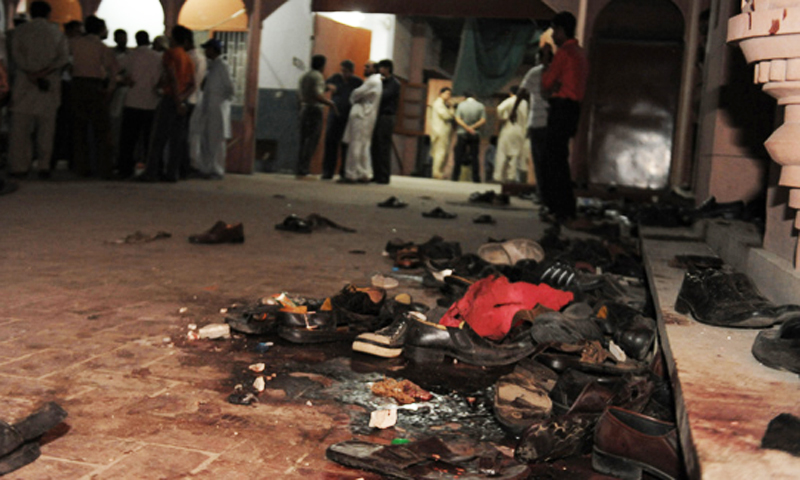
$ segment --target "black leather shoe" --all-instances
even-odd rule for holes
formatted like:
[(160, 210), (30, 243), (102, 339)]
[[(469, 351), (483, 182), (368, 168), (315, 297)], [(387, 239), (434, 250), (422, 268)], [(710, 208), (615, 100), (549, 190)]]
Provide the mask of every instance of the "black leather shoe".
[(396, 208), (394, 209), (404, 208), (408, 206), (408, 204), (395, 196), (392, 196), (382, 202), (378, 203), (378, 207), (387, 208)]
[(800, 305), (787, 305), (777, 306), (761, 295), (746, 275), (741, 273), (715, 269), (687, 270), (674, 309), (681, 314), (691, 313), (695, 320), (710, 325), (739, 328), (763, 328), (782, 323), (791, 318), (800, 317)]
[(499, 343), (493, 342), (478, 335), (466, 323), (459, 327), (449, 327), (416, 319), (410, 322), (410, 327), (405, 340), (404, 356), (417, 363), (441, 363), (446, 355), (473, 365), (486, 366), (498, 366), (512, 364), (530, 355), (536, 348), (528, 331), (513, 339)]

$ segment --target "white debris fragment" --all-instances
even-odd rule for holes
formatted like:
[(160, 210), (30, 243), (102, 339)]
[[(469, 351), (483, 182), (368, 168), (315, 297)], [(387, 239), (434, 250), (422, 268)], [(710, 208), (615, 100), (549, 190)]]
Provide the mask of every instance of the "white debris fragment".
[(178, 310), (180, 311), (178, 312), (182, 314), (187, 312), (188, 310), (188, 308), (186, 307), (182, 307)]
[(197, 330), (197, 325), (193, 323), (187, 325), (187, 328), (191, 331)]
[(627, 356), (623, 350), (611, 340), (609, 343), (609, 351), (613, 357), (615, 361), (619, 363), (627, 361)]
[(383, 409), (371, 412), (370, 417), (369, 427), (374, 428), (384, 429), (392, 427), (397, 423), (397, 409)]
[(252, 364), (248, 367), (251, 371), (259, 373), (264, 371), (265, 369), (265, 364), (263, 363), (255, 363), (257, 364)]
[(220, 311), (221, 314), (224, 314), (228, 312), (228, 309), (226, 308), (221, 308)]
[(189, 331), (187, 334), (187, 339), (190, 341), (198, 340), (200, 338), (198, 333), (195, 331)]
[(162, 343), (170, 343), (172, 341), (171, 338), (172, 337), (163, 337), (162, 339)]
[(259, 392), (263, 392), (265, 389), (265, 384), (266, 384), (265, 380), (263, 376), (258, 376), (253, 383), (253, 385), (254, 389)]
[(306, 405), (310, 407), (313, 407), (313, 405), (311, 401), (310, 400), (306, 402)]
[(230, 327), (228, 324), (220, 323), (213, 323), (215, 324), (210, 324), (203, 327), (198, 330), (199, 338), (215, 339), (220, 338), (226, 338), (230, 337)]

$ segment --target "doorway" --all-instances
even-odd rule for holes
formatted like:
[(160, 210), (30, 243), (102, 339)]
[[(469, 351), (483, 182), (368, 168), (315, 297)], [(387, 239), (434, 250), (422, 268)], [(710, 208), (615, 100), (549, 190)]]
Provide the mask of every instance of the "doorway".
[(668, 184), (682, 69), (684, 20), (680, 10), (669, 0), (614, 0), (601, 11), (596, 20), (590, 51), (590, 75), (586, 103), (588, 107), (588, 171), (590, 184), (627, 187), (655, 190), (666, 188)]

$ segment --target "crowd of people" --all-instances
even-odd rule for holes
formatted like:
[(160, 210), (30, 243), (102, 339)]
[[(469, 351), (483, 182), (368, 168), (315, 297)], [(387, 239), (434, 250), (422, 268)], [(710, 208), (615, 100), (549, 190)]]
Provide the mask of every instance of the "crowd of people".
[[(588, 59), (575, 38), (576, 18), (567, 11), (553, 16), (551, 27), (540, 43), (537, 65), (529, 70), (519, 86), (511, 86), (509, 96), (497, 106), (498, 133), (486, 150), (484, 168), (480, 166), (481, 129), (487, 124), (486, 107), (470, 92), (463, 92), (463, 100), (453, 106), (453, 90), (443, 86), (429, 110), (431, 178), (445, 179), (453, 132), (456, 139), (449, 176), (454, 182), (461, 179), (462, 167), (469, 167), (471, 180), (480, 183), (482, 169), (486, 180), (500, 183), (536, 181), (541, 200), (547, 211), (563, 220), (575, 217), (575, 199), (569, 164), (569, 143), (577, 130), (581, 102), (585, 95), (588, 72)], [(400, 84), (394, 76), (392, 61), (368, 62), (364, 67), (364, 80), (354, 75), (354, 63), (348, 60), (341, 62), (341, 71), (325, 80), (322, 74), (327, 60), (323, 55), (315, 55), (310, 69), (300, 80), (299, 93), (301, 104), (301, 149), (296, 172), (299, 179), (308, 179), (310, 162), (322, 133), (324, 107), (329, 106), (322, 179), (331, 180), (336, 173), (338, 159), (341, 154), (340, 183), (362, 182), (389, 183), (391, 172), (392, 134), (399, 104)]]
[(136, 48), (128, 48), (128, 32), (118, 29), (113, 33), (114, 48), (104, 44), (109, 33), (105, 21), (95, 16), (87, 16), (83, 22), (72, 21), (60, 27), (49, 20), (51, 8), (46, 1), (33, 1), (29, 8), (30, 21), (18, 20), (7, 37), (8, 71), (0, 63), (0, 93), (10, 96), (10, 128), (8, 172), (12, 178), (23, 179), (29, 177), (35, 161), (38, 178), (48, 179), (58, 160), (66, 160), (74, 173), (80, 176), (107, 179), (174, 182), (189, 177), (220, 179), (225, 173), (226, 140), (230, 137), (230, 104), (235, 94), (229, 68), (223, 58), (224, 46), (213, 38), (202, 44), (203, 54), (196, 49), (193, 32), (180, 25), (175, 26), (168, 37), (156, 37), (152, 43), (146, 30), (135, 33)]

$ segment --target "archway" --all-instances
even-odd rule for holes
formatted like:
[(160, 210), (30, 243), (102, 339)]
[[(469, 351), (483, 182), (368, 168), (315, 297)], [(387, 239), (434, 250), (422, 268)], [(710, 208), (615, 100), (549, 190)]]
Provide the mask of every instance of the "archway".
[(590, 52), (590, 74), (588, 95), (585, 103), (588, 107), (588, 167), (589, 181), (594, 184), (623, 186), (644, 189), (663, 189), (668, 185), (673, 140), (680, 87), (683, 52), (684, 20), (679, 8), (668, 0), (613, 0), (602, 10), (595, 21)]
[(78, 0), (49, 0), (52, 10), (50, 20), (61, 25), (74, 20), (82, 21), (83, 18), (81, 5)]
[[(133, 46), (132, 43), (135, 32), (143, 30), (148, 32), (151, 39), (156, 36), (164, 34), (164, 10), (159, 0), (139, 0), (134, 4), (128, 0), (103, 0), (98, 9), (96, 15), (105, 20), (110, 33), (117, 29), (122, 29), (128, 31), (129, 41), (129, 46)], [(108, 44), (113, 44), (113, 35), (109, 35), (109, 39), (105, 40)]]

